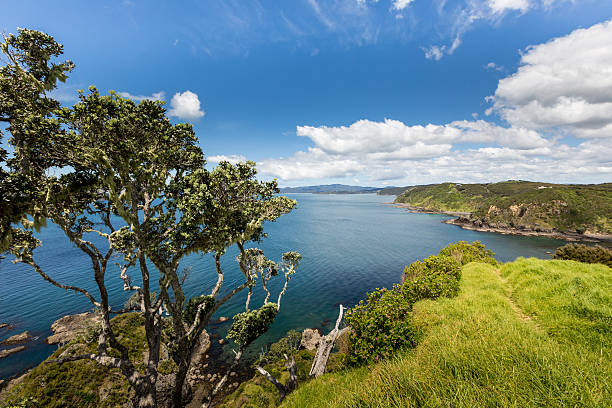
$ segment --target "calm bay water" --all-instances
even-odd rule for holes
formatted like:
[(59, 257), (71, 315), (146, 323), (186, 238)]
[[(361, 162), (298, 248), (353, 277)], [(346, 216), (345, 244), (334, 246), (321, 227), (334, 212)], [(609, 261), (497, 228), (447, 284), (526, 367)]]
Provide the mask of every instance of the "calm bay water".
[[(281, 310), (273, 326), (260, 343), (275, 341), (291, 329), (322, 327), (328, 329), (337, 316), (339, 304), (351, 306), (363, 298), (365, 293), (379, 287), (387, 287), (398, 281), (405, 266), (438, 251), (450, 242), (479, 240), (496, 253), (497, 259), (506, 262), (521, 256), (545, 258), (564, 241), (537, 237), (522, 237), (464, 230), (458, 227), (441, 223), (447, 216), (428, 214), (415, 214), (384, 204), (394, 197), (372, 195), (330, 195), (288, 194), (300, 203), (293, 212), (266, 226), (269, 238), (259, 245), (270, 259), (279, 260), (283, 252), (294, 250), (302, 253), (303, 261), (282, 302)], [(0, 378), (7, 378), (39, 363), (58, 347), (46, 345), (43, 341), (50, 333), (50, 324), (61, 316), (91, 310), (91, 304), (81, 295), (59, 289), (46, 282), (28, 266), (12, 264), (8, 258), (0, 261), (0, 321), (14, 324), (13, 330), (0, 329), (0, 340), (28, 329), (36, 337), (24, 351), (0, 360)], [(36, 254), (36, 259), (47, 273), (58, 281), (81, 286), (95, 293), (96, 288), (91, 271), (89, 259), (72, 246), (57, 227), (51, 225), (39, 234), (43, 244)], [(185, 289), (189, 297), (210, 291), (216, 281), (213, 258), (209, 255), (192, 255), (182, 263), (188, 274)], [(123, 291), (118, 269), (113, 266), (107, 274), (107, 283), (114, 306), (121, 306), (130, 296)], [(229, 290), (242, 282), (235, 260), (236, 252), (233, 248), (224, 256), (223, 265), (226, 271), (225, 289)], [(243, 309), (246, 293), (241, 293), (220, 311), (219, 315), (231, 315)], [(264, 297), (258, 293), (251, 305), (259, 306)], [(278, 280), (272, 287), (276, 294), (282, 281)]]

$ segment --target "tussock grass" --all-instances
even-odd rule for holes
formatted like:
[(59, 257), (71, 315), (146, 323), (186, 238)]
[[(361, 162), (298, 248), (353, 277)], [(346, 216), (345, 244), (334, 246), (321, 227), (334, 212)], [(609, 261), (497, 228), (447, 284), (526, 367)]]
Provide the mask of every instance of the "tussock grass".
[[(501, 273), (492, 265), (473, 263), (464, 266), (460, 295), (452, 299), (426, 300), (415, 304), (414, 321), (425, 333), (416, 349), (398, 353), (394, 359), (371, 366), (324, 376), (301, 387), (284, 402), (283, 407), (538, 407), (610, 407), (612, 399), (612, 361), (609, 353), (597, 348), (608, 344), (610, 333), (598, 325), (609, 317), (611, 269), (593, 265), (583, 265), (565, 261), (520, 260), (502, 268)], [(590, 324), (588, 316), (600, 316)], [(587, 333), (597, 326), (597, 335)], [(524, 308), (524, 316), (517, 308)]]

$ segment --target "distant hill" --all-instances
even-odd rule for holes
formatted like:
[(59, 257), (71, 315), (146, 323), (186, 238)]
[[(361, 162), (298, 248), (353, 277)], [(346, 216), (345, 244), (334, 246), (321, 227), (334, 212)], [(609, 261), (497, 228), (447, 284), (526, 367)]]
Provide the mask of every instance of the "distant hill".
[(414, 186), (406, 186), (404, 187), (386, 187), (378, 191), (377, 194), (382, 195), (395, 195), (397, 196), (403, 193)]
[(290, 187), (280, 188), (280, 193), (312, 193), (335, 194), (352, 194), (375, 193), (383, 189), (379, 187), (371, 187), (355, 186), (339, 184), (330, 184), (328, 185), (305, 186), (301, 187)]
[(582, 234), (594, 236), (601, 235), (612, 236), (612, 183), (592, 185), (570, 185), (521, 181), (507, 181), (498, 183), (476, 184), (446, 183), (411, 187), (396, 198), (395, 202), (406, 204), (418, 210), (442, 212), (461, 212), (472, 213), (467, 217), (461, 217), (451, 223), (467, 227), (482, 229), (507, 230), (511, 232), (529, 232)]

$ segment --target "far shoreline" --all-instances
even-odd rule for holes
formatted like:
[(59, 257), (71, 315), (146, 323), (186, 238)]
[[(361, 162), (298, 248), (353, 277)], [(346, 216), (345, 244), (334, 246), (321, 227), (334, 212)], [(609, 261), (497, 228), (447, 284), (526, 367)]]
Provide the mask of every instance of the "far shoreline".
[(456, 218), (442, 221), (443, 224), (454, 225), (466, 230), (471, 230), (481, 232), (489, 232), (507, 235), (534, 236), (545, 237), (559, 239), (571, 242), (612, 243), (612, 235), (596, 234), (585, 234), (557, 231), (542, 231), (524, 230), (516, 228), (500, 228), (485, 226), (481, 227), (476, 225), (468, 218), (472, 213), (466, 212), (436, 211), (419, 207), (415, 207), (405, 203), (387, 202), (381, 204), (407, 209), (410, 213), (433, 214), (448, 215)]

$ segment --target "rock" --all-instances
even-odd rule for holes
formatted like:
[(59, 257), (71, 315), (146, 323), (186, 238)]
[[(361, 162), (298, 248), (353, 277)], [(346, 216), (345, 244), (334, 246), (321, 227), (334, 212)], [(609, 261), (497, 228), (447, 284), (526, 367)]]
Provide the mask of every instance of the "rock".
[(226, 342), (225, 341), (224, 339), (221, 339), (217, 342), (220, 342), (218, 343), (222, 345)]
[(240, 385), (239, 384), (238, 382), (234, 382), (233, 384), (232, 382), (232, 387), (235, 388), (236, 388)]
[(306, 349), (311, 351), (316, 349), (319, 342), (322, 337), (320, 333), (317, 329), (305, 329), (302, 334), (302, 338), (301, 341), (300, 346)]
[(232, 373), (231, 371), (229, 375), (232, 376), (236, 376), (237, 375), (236, 372), (232, 371)]
[(98, 325), (101, 321), (101, 318), (97, 314), (86, 312), (84, 313), (65, 316), (57, 320), (50, 326), (54, 334), (48, 337), (46, 341), (49, 344), (53, 344), (66, 343), (74, 338), (79, 334)]
[(221, 323), (225, 322), (229, 320), (229, 317), (223, 316), (222, 315), (219, 319), (220, 324)]
[(0, 350), (0, 358), (4, 358), (10, 355), (24, 350), (25, 348), (25, 346), (20, 346), (13, 348), (4, 350)]
[(31, 337), (30, 333), (26, 330), (25, 332), (12, 336), (0, 342), (0, 344), (7, 345), (22, 343), (30, 339)]
[(10, 328), (11, 326), (7, 323), (0, 323), (0, 329), (5, 328)]

